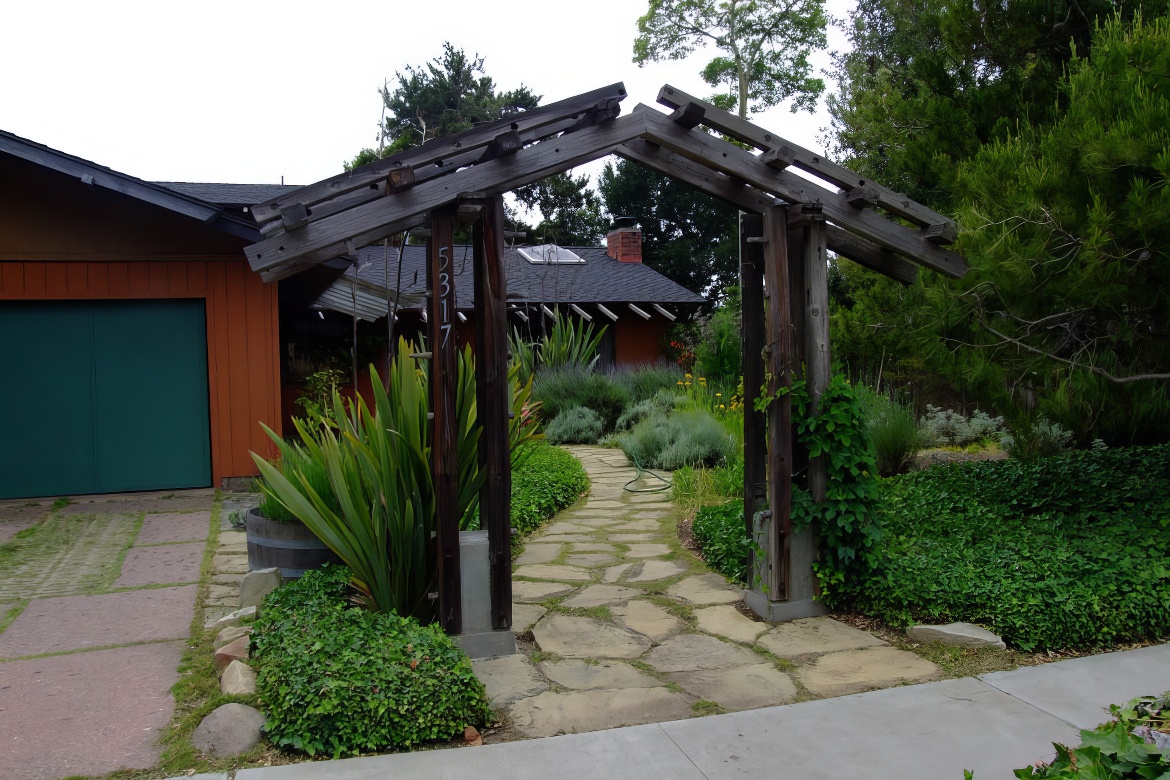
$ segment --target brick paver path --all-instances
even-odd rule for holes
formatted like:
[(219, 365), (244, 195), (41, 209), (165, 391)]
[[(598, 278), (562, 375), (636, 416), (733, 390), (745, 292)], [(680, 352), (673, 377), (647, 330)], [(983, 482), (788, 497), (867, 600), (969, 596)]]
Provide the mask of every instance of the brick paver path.
[[(622, 488), (636, 473), (620, 450), (574, 446), (569, 450), (583, 463), (593, 483), (588, 498), (558, 516), (530, 538), (514, 566), (514, 630), (523, 635), (530, 630), (534, 648), (527, 654), (474, 662), (494, 706), (514, 729), (526, 736), (536, 737), (672, 720), (723, 711), (755, 708), (933, 678), (938, 668), (915, 655), (891, 647), (873, 635), (824, 617), (773, 626), (747, 616), (742, 606), (742, 592), (681, 547), (676, 532), (677, 515), (667, 493), (633, 493)], [(632, 487), (654, 487), (658, 482), (646, 480)]]
[(157, 737), (175, 710), (171, 692), (194, 611), (200, 567), (210, 527), (213, 491), (184, 491), (174, 494), (138, 494), (81, 498), (54, 510), (50, 499), (33, 502), (0, 502), (0, 529), (22, 526), (28, 531), (7, 535), (7, 544), (0, 544), (0, 768), (4, 780), (38, 780), (79, 774), (100, 775), (116, 770), (149, 768), (157, 763), (162, 749)]

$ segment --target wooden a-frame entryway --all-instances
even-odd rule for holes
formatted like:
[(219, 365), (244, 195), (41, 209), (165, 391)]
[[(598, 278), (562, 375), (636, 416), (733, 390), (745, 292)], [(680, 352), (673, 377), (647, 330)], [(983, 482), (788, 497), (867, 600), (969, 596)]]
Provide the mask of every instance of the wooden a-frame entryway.
[[(480, 457), (487, 476), (481, 495), (481, 515), (488, 530), (492, 626), (499, 631), (511, 628), (509, 413), (502, 193), (613, 153), (685, 182), (740, 208), (745, 428), (745, 530), (761, 543), (762, 559), (752, 564), (759, 580), (747, 599), (754, 610), (771, 621), (817, 614), (812, 566), (816, 554), (815, 527), (794, 536), (791, 519), (793, 445), (790, 396), (783, 394), (761, 414), (752, 407), (762, 388), (772, 397), (803, 364), (814, 408), (830, 377), (826, 251), (830, 250), (903, 283), (913, 283), (920, 265), (954, 278), (966, 273), (966, 260), (943, 247), (956, 239), (956, 226), (946, 217), (765, 130), (668, 85), (659, 92), (658, 102), (674, 110), (670, 115), (641, 103), (623, 117), (619, 107), (627, 92), (620, 83), (447, 137), (283, 195), (253, 209), (264, 238), (246, 249), (251, 266), (268, 281), (280, 279), (410, 228), (428, 225), (428, 313), (433, 426), (432, 467), (437, 500), (437, 549), (440, 623), (452, 635), (462, 631), (458, 520), (455, 516), (454, 347), (447, 339), (455, 312), (451, 261), (455, 221), (473, 222), (478, 410), (483, 426)], [(807, 477), (813, 500), (825, 500), (825, 467), (812, 459)], [(795, 174), (788, 168), (800, 169), (823, 184)], [(752, 153), (720, 135), (759, 151)]]

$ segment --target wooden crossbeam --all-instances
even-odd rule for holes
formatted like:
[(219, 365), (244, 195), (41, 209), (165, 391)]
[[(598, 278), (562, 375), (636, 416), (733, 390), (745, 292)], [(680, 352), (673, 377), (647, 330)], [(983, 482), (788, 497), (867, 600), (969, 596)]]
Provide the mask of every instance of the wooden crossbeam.
[(876, 196), (874, 204), (921, 227), (940, 226), (939, 230), (950, 239), (944, 243), (952, 242), (957, 235), (954, 223), (945, 216), (911, 200), (905, 196), (857, 174), (783, 138), (670, 85), (664, 85), (658, 95), (657, 102), (674, 110), (689, 103), (703, 108), (703, 124), (715, 130), (773, 155), (764, 161), (772, 166), (787, 159), (788, 164), (820, 177), (849, 192), (866, 187), (870, 188)]
[(844, 193), (832, 192), (785, 170), (774, 170), (762, 163), (756, 155), (705, 133), (680, 128), (659, 112), (640, 105), (630, 115), (642, 115), (647, 123), (645, 138), (683, 156), (741, 180), (753, 186), (774, 194), (788, 203), (821, 203), (828, 218), (840, 226), (883, 248), (888, 249), (955, 279), (964, 274), (967, 267), (964, 257), (927, 241), (920, 235), (890, 221), (870, 209), (858, 210), (850, 205)]
[[(701, 164), (680, 156), (662, 147), (645, 140), (635, 140), (624, 144), (614, 151), (618, 155), (689, 184), (711, 195), (751, 213), (762, 214), (764, 209), (778, 203), (776, 198)], [(907, 285), (915, 283), (918, 271), (916, 266), (897, 255), (874, 245), (830, 223), (827, 227), (829, 249), (883, 275)]]
[[(626, 97), (624, 85), (620, 82), (597, 90), (506, 117), (500, 120), (450, 136), (436, 139), (393, 156), (299, 189), (257, 205), (252, 210), (254, 218), (262, 225), (279, 218), (281, 209), (294, 203), (300, 203), (310, 208), (317, 204), (370, 186), (384, 179), (391, 168), (409, 167), (418, 168), (470, 150), (487, 146), (503, 133), (510, 131), (539, 135), (569, 129), (597, 106), (610, 106)], [(548, 130), (549, 125), (559, 125), (558, 130)]]
[(423, 214), (456, 199), (462, 192), (480, 192), (488, 195), (499, 194), (608, 154), (616, 145), (638, 137), (645, 132), (645, 120), (642, 114), (633, 114), (583, 129), (566, 136), (527, 147), (506, 158), (493, 160), (465, 169), (459, 174), (457, 191), (446, 177), (426, 181), (392, 197), (381, 198), (307, 224), (292, 233), (271, 236), (245, 249), (252, 268), (267, 279), (280, 279), (301, 267), (330, 259), (344, 251), (346, 239), (363, 246), (418, 223)]

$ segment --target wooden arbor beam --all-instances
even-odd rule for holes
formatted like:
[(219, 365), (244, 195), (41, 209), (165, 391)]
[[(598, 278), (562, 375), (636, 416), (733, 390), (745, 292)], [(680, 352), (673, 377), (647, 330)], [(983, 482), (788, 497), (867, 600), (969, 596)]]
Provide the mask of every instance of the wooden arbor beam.
[(511, 473), (509, 434), (511, 411), (511, 390), (508, 373), (508, 334), (505, 273), (503, 264), (504, 244), (504, 208), (502, 196), (497, 195), (483, 201), (482, 216), (473, 226), (474, 276), (475, 281), (477, 410), (482, 427), (480, 442), (480, 458), (485, 477), (480, 496), (480, 515), (488, 532), (491, 621), (493, 629), (510, 629), (512, 621), (511, 544), (510, 505)]
[[(705, 193), (752, 213), (761, 215), (767, 208), (780, 203), (776, 198), (744, 183), (646, 140), (634, 140), (621, 145), (614, 152), (620, 156), (696, 187)], [(903, 284), (911, 285), (916, 282), (918, 271), (917, 266), (890, 251), (882, 249), (832, 224), (826, 224), (828, 249)]]
[(673, 109), (688, 107), (692, 116), (701, 109), (702, 117), (697, 121), (716, 131), (766, 152), (775, 152), (769, 158), (775, 166), (785, 163), (826, 180), (849, 193), (859, 193), (853, 197), (853, 202), (869, 201), (864, 205), (877, 206), (922, 228), (929, 228), (939, 243), (952, 243), (957, 235), (957, 229), (952, 220), (900, 194), (832, 162), (817, 154), (670, 85), (664, 85), (658, 94), (657, 102)]
[(665, 147), (678, 154), (777, 196), (788, 203), (821, 203), (827, 217), (836, 224), (878, 246), (897, 253), (952, 278), (962, 276), (966, 270), (966, 261), (961, 255), (941, 248), (920, 235), (890, 221), (871, 210), (854, 208), (843, 193), (834, 193), (784, 170), (773, 170), (748, 151), (704, 133), (683, 129), (658, 112), (640, 104), (633, 113), (644, 116), (646, 123), (646, 139)]
[(429, 301), (427, 322), (430, 342), (429, 383), (432, 414), (431, 433), (431, 465), (436, 514), (435, 521), (439, 591), (439, 623), (449, 635), (462, 633), (462, 602), (459, 537), (459, 519), (456, 515), (456, 499), (458, 486), (457, 459), (458, 435), (456, 418), (457, 344), (452, 338), (456, 314), (455, 275), (453, 265), (454, 205), (434, 209), (431, 216), (431, 234), (427, 241)]
[[(253, 216), (263, 229), (268, 223), (279, 219), (281, 210), (293, 204), (301, 204), (310, 209), (323, 203), (351, 193), (358, 193), (351, 204), (384, 194), (384, 186), (390, 171), (407, 167), (419, 169), (474, 150), (481, 154), (504, 134), (513, 132), (526, 142), (572, 128), (587, 114), (601, 107), (615, 104), (626, 97), (625, 85), (618, 83), (524, 112), (450, 136), (435, 139), (387, 158), (293, 191), (257, 205), (252, 210)], [(383, 189), (371, 195), (369, 191)]]
[[(740, 213), (740, 285), (743, 316), (741, 334), (743, 362), (744, 458), (744, 520), (747, 539), (757, 539), (757, 514), (767, 506), (767, 452), (766, 415), (754, 408), (765, 380), (764, 359), (765, 330), (764, 321), (764, 237), (762, 217), (757, 214)], [(767, 558), (757, 561), (753, 550), (748, 569), (750, 578), (759, 570), (767, 580)]]
[(454, 177), (442, 177), (423, 182), (393, 196), (380, 198), (308, 223), (294, 231), (267, 238), (245, 249), (252, 268), (268, 281), (286, 277), (304, 267), (328, 260), (346, 251), (347, 244), (363, 246), (419, 223), (425, 213), (456, 200), (463, 193), (499, 194), (608, 154), (619, 144), (637, 138), (645, 132), (645, 117), (641, 114), (631, 114), (603, 124), (583, 128), (553, 140), (531, 145), (507, 157), (494, 159), (462, 170)]

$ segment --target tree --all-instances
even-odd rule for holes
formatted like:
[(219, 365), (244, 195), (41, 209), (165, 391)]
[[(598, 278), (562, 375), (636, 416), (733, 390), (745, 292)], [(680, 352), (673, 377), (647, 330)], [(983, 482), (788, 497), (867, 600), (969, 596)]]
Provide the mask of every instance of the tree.
[(693, 188), (635, 163), (623, 161), (607, 164), (599, 179), (599, 189), (609, 215), (636, 217), (643, 233), (643, 262), (687, 289), (704, 294), (713, 301), (721, 298), (726, 287), (737, 284), (738, 272), (738, 218), (736, 209), (712, 198)]
[(470, 57), (447, 41), (442, 55), (421, 67), (407, 66), (404, 73), (396, 72), (397, 85), (392, 92), (387, 85), (381, 91), (386, 116), (381, 139), (387, 143), (378, 149), (364, 149), (346, 166), (348, 170), (436, 138), (466, 130), (478, 124), (495, 121), (509, 114), (537, 107), (540, 98), (523, 85), (513, 90), (499, 93), (493, 80), (484, 73), (484, 59), (478, 56)]
[(633, 61), (641, 66), (650, 61), (682, 59), (709, 43), (722, 53), (710, 61), (701, 73), (703, 80), (719, 91), (711, 100), (725, 110), (737, 110), (741, 118), (792, 99), (791, 110), (813, 110), (825, 83), (814, 76), (809, 53), (825, 46), (827, 18), (822, 0), (650, 0), (648, 12), (638, 19)]
[(568, 173), (561, 173), (518, 189), (513, 193), (517, 200), (529, 209), (538, 209), (544, 219), (533, 229), (534, 241), (540, 243), (554, 243), (564, 246), (584, 246), (595, 245), (605, 233), (610, 223), (602, 211), (601, 202), (596, 192), (589, 188), (590, 178), (586, 175), (575, 177)]
[[(977, 153), (983, 144), (1006, 138), (1021, 124), (1052, 122), (1065, 100), (1060, 85), (1072, 51), (1088, 52), (1095, 26), (1119, 10), (1128, 19), (1138, 6), (1137, 0), (1014, 0), (1008, 3), (973, 3), (969, 0), (859, 0), (846, 30), (851, 46), (847, 54), (835, 56), (834, 75), (839, 91), (829, 97), (831, 125), (827, 139), (831, 155), (843, 164), (938, 210), (952, 210), (955, 166)], [(1165, 9), (1167, 0), (1145, 0), (1148, 11), (1151, 3)]]
[(964, 229), (958, 247), (971, 261), (967, 277), (947, 283), (935, 281), (927, 291), (940, 337), (935, 359), (988, 397), (1019, 414), (1032, 407), (1076, 431), (1084, 441), (1094, 434), (1112, 442), (1166, 440), (1170, 432), (1170, 185), (1170, 16), (1146, 23), (1137, 14), (1131, 26), (1118, 16), (1106, 22), (1094, 36), (1089, 57), (1073, 56), (1061, 93), (1067, 107), (1049, 126), (1022, 125), (1016, 135), (988, 144), (956, 171), (959, 217)]

